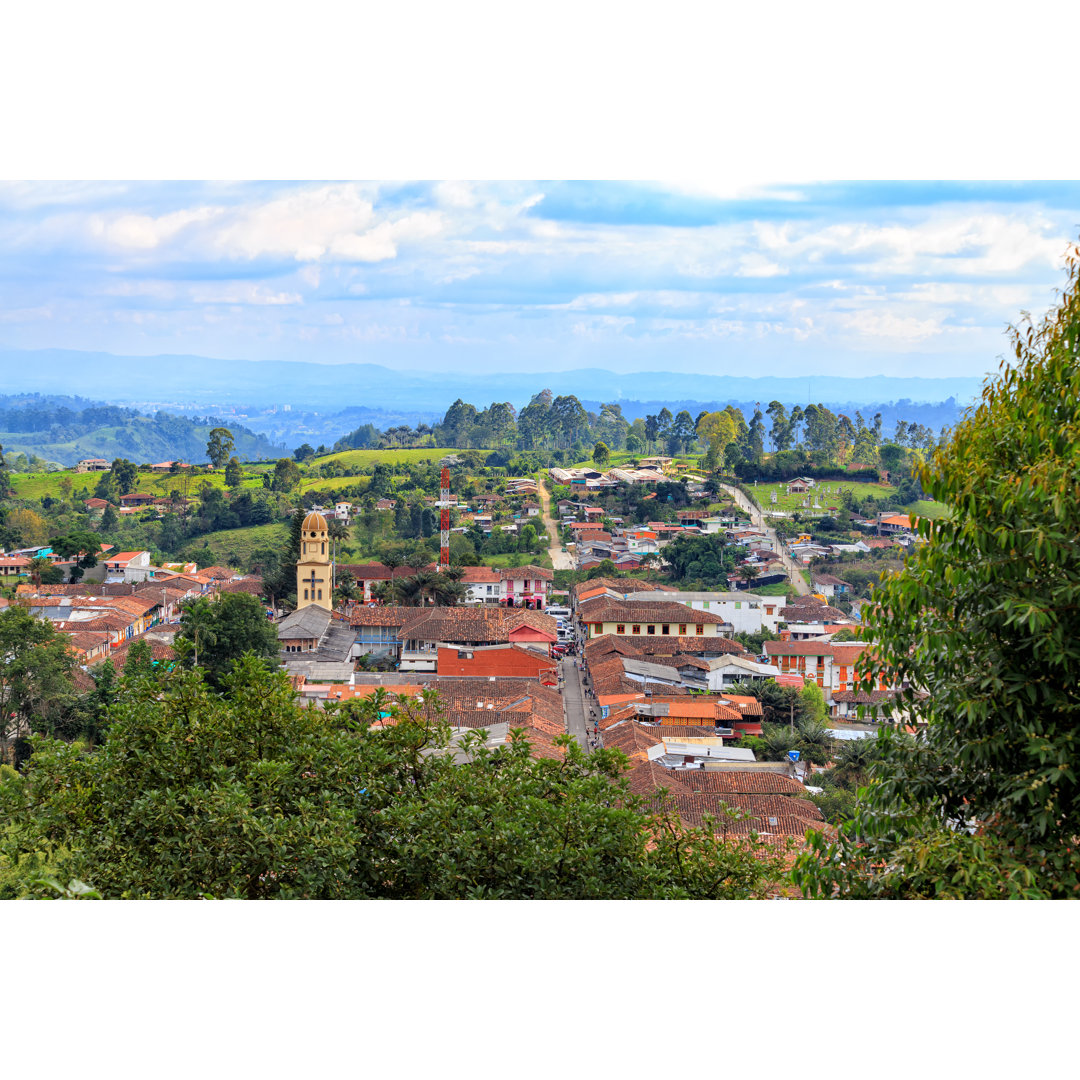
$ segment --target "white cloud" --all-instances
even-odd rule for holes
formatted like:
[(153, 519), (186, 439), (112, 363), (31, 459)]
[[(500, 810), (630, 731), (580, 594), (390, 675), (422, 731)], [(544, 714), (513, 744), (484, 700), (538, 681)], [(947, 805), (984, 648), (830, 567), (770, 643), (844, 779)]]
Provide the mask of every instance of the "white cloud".
[(194, 287), (191, 291), (192, 302), (203, 304), (217, 304), (271, 306), (298, 304), (303, 303), (302, 298), (299, 293), (274, 292), (263, 286), (251, 283), (218, 283)]
[(144, 251), (152, 250), (173, 239), (183, 230), (193, 225), (205, 222), (220, 214), (220, 208), (202, 207), (196, 209), (179, 211), (157, 217), (139, 214), (124, 214), (113, 216), (94, 214), (88, 223), (91, 236), (114, 248)]
[(914, 316), (902, 315), (890, 311), (866, 310), (845, 315), (839, 319), (840, 325), (868, 337), (886, 338), (899, 343), (913, 343), (940, 334), (942, 330), (940, 317), (920, 319)]

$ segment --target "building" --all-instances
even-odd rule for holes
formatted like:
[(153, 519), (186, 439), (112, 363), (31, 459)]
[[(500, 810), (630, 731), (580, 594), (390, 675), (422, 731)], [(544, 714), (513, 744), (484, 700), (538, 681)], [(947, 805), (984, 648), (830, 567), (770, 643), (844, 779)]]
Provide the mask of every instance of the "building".
[(591, 638), (609, 634), (620, 636), (670, 636), (675, 637), (698, 636), (720, 636), (722, 628), (731, 630), (720, 615), (693, 609), (684, 604), (673, 602), (666, 596), (662, 602), (642, 602), (635, 593), (633, 600), (611, 600), (604, 595), (578, 604), (578, 616)]
[(153, 576), (154, 570), (151, 564), (149, 551), (129, 551), (109, 555), (104, 561), (106, 575), (122, 575), (125, 582), (129, 583), (149, 580)]
[(528, 647), (547, 655), (557, 640), (556, 620), (539, 612), (523, 609), (508, 609), (485, 606), (478, 607), (443, 607), (424, 609), (409, 609), (411, 614), (398, 633), (403, 645), (401, 656), (401, 671), (433, 671), (437, 668), (439, 646), (473, 647), (511, 643)]
[(652, 592), (635, 592), (633, 596), (634, 602), (675, 602), (697, 610), (719, 616), (722, 621), (731, 625), (731, 632), (759, 633), (763, 628), (777, 634), (782, 617), (781, 612), (784, 598), (763, 596), (747, 592), (730, 592), (656, 591)]
[(110, 471), (111, 465), (107, 460), (98, 458), (81, 459), (77, 464), (76, 469), (76, 473), (81, 473), (99, 471)]
[[(855, 690), (855, 664), (868, 646), (865, 642), (795, 641), (765, 641), (764, 646), (768, 662), (783, 674), (791, 674), (815, 682), (823, 690), (827, 703), (832, 704), (833, 694)], [(885, 684), (877, 689), (889, 689)]]
[(467, 588), (467, 604), (498, 604), (502, 597), (502, 580), (499, 570), (484, 566), (469, 566), (463, 568), (462, 584)]
[(835, 576), (827, 573), (815, 573), (813, 577), (813, 590), (828, 598), (835, 596), (844, 596), (849, 593), (851, 588), (850, 584)]
[(516, 644), (507, 643), (493, 646), (461, 647), (443, 646), (438, 649), (437, 662), (437, 672), (439, 676), (502, 678), (508, 677), (533, 678), (552, 686), (557, 680), (557, 666), (555, 660), (537, 650)]
[(509, 607), (522, 607), (530, 609), (541, 610), (546, 606), (553, 582), (553, 571), (533, 565), (507, 569), (500, 572), (501, 584), (500, 602)]
[(333, 589), (332, 568), (329, 552), (328, 524), (323, 515), (313, 512), (307, 515), (302, 524), (300, 556), (297, 563), (297, 607), (299, 611), (311, 605), (315, 605), (329, 612), (333, 607), (332, 593)]

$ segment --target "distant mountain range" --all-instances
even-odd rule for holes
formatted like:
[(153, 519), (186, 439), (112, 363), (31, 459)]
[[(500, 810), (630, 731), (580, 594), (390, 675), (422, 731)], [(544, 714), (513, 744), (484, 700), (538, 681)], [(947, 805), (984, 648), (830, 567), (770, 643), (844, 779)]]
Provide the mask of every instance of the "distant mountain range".
[(760, 402), (764, 406), (774, 398), (788, 404), (816, 402), (857, 406), (883, 402), (943, 402), (952, 397), (962, 407), (979, 393), (982, 379), (812, 376), (789, 378), (651, 372), (620, 374), (600, 369), (539, 372), (508, 371), (491, 374), (472, 374), (458, 369), (443, 372), (397, 371), (379, 365), (230, 360), (180, 355), (133, 357), (67, 350), (0, 350), (7, 394), (31, 391), (72, 394), (175, 411), (194, 408), (219, 414), (222, 407), (265, 409), (275, 407), (327, 415), (347, 408), (383, 410), (404, 416), (440, 416), (458, 396), (479, 406), (505, 400), (520, 408), (540, 389), (549, 388), (556, 394), (574, 394), (584, 401), (628, 401), (657, 404)]

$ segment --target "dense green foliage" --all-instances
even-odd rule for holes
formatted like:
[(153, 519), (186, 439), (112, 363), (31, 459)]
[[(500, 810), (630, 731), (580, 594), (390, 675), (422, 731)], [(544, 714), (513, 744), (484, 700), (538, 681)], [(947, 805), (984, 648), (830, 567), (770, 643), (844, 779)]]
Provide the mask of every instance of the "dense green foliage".
[(1080, 514), (1080, 309), (1078, 252), (1068, 259), (1069, 282), (1057, 308), (1037, 327), (1028, 322), (1013, 332), (1015, 361), (985, 387), (981, 401), (923, 472), (922, 485), (952, 513), (919, 526), (929, 542), (877, 588), (867, 622), (877, 648), (866, 675), (884, 674), (904, 687), (899, 706), (928, 724), (916, 747), (888, 746), (860, 800), (859, 811), (835, 844), (819, 840), (814, 853), (802, 859), (796, 874), (810, 894), (861, 897), (1075, 897), (1080, 894), (1080, 777), (1077, 770), (1080, 704)]
[[(616, 780), (624, 758), (614, 750), (586, 756), (565, 736), (566, 760), (533, 758), (520, 734), (498, 748), (486, 749), (482, 732), (465, 738), (463, 763), (442, 752), (450, 732), (438, 719), (437, 699), (428, 693), (426, 712), (414, 703), (390, 706), (379, 697), (326, 710), (297, 705), (289, 680), (248, 656), (224, 682), (225, 694), (212, 693), (199, 672), (177, 668), (159, 683), (139, 682), (113, 707), (110, 736), (98, 752), (43, 740), (22, 774), (0, 776), (0, 871), (37, 859), (11, 886), (35, 894), (26, 881), (45, 866), (57, 881), (87, 880), (106, 897), (387, 898), (736, 898), (762, 895), (780, 871), (776, 857), (753, 840), (724, 840), (710, 832), (686, 830), (663, 805), (652, 814)], [(368, 725), (381, 711), (395, 714), (398, 724), (375, 732)]]
[(264, 607), (258, 598), (248, 593), (228, 593), (212, 601), (200, 598), (185, 602), (182, 608), (180, 628), (176, 636), (177, 642), (189, 643), (191, 647), (191, 662), (205, 669), (212, 681), (219, 682), (236, 659), (245, 653), (250, 653), (265, 661), (277, 662), (279, 651), (276, 628), (268, 619)]

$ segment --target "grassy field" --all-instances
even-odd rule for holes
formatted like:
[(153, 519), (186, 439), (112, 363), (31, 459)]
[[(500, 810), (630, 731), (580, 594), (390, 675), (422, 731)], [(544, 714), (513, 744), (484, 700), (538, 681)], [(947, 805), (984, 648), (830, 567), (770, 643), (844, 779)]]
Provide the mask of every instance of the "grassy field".
[[(88, 497), (92, 497), (100, 474), (94, 473), (75, 473), (72, 469), (49, 473), (10, 473), (11, 485), (17, 499), (36, 501), (47, 495), (58, 499), (63, 497), (61, 482), (65, 476), (71, 480), (73, 493), (86, 488), (89, 492)], [(163, 496), (168, 496), (173, 489), (184, 491), (184, 477), (165, 473), (139, 471), (134, 491)], [(216, 488), (225, 488), (224, 471), (219, 471), (189, 478), (189, 497), (193, 497), (205, 482)], [(245, 469), (242, 487), (262, 490), (261, 473)]]
[[(448, 455), (462, 452), (446, 448), (411, 448), (407, 449), (368, 449), (350, 450), (311, 459), (319, 464), (335, 461), (340, 462), (348, 469), (357, 469), (370, 466), (379, 462), (394, 463), (437, 462)], [(480, 451), (486, 453), (491, 451)]]
[(786, 596), (790, 590), (790, 586), (785, 582), (776, 582), (760, 587), (756, 587), (751, 581), (749, 591), (758, 595), (769, 596)]
[(500, 568), (508, 568), (520, 565), (534, 565), (550, 569), (552, 565), (549, 555), (545, 551), (544, 553), (532, 555), (524, 553), (511, 553), (489, 556), (483, 559), (485, 565)]
[(246, 569), (255, 550), (271, 544), (283, 549), (288, 538), (289, 526), (286, 522), (213, 532), (199, 537), (186, 546), (183, 553), (186, 558), (195, 561), (201, 567), (212, 565), (228, 565), (229, 555), (235, 555), (240, 561), (240, 565)]
[[(879, 484), (844, 481), (822, 481), (807, 494), (786, 494), (787, 483), (782, 482), (747, 486), (764, 510), (777, 510), (787, 512), (807, 509), (802, 505), (808, 494), (810, 495), (811, 507), (816, 498), (822, 508), (820, 512), (824, 513), (829, 506), (841, 506), (839, 490), (848, 488), (855, 497), (861, 500), (869, 495), (882, 499), (895, 493), (896, 489), (886, 484)], [(773, 505), (770, 495), (774, 490), (777, 494), (777, 502)]]
[(941, 517), (948, 513), (948, 507), (941, 503), (931, 500), (921, 500), (910, 504), (907, 508), (908, 512), (916, 516), (936, 519)]

